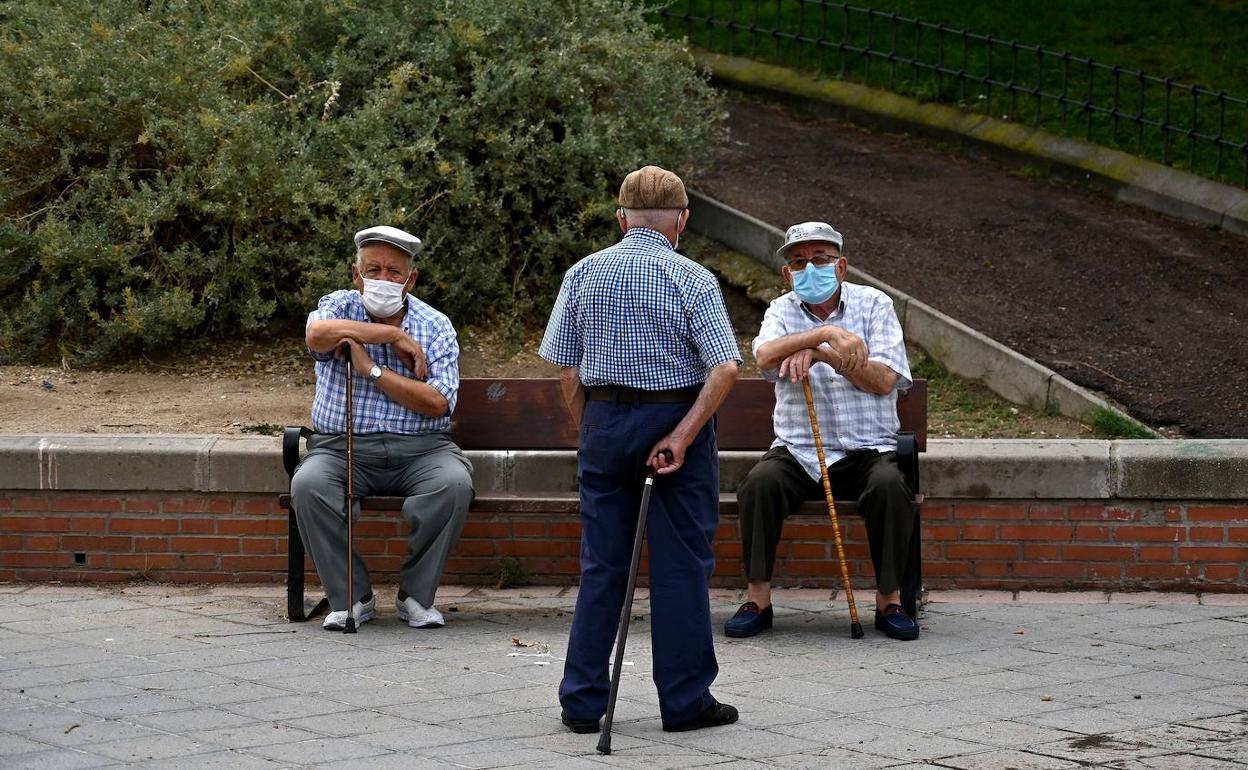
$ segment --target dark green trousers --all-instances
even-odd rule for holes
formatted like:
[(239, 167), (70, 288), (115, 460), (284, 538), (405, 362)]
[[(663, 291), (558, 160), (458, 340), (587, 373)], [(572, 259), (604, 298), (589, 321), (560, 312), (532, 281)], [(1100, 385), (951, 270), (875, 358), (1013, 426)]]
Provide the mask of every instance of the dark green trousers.
[[(864, 518), (879, 591), (886, 594), (898, 590), (905, 570), (914, 523), (911, 492), (896, 462), (896, 453), (859, 450), (849, 454), (828, 468), (835, 499), (856, 499), (859, 512)], [(743, 540), (743, 556), (749, 581), (771, 581), (784, 519), (804, 501), (825, 499), (821, 480), (811, 479), (785, 447), (771, 448), (749, 473), (738, 489), (739, 510)]]

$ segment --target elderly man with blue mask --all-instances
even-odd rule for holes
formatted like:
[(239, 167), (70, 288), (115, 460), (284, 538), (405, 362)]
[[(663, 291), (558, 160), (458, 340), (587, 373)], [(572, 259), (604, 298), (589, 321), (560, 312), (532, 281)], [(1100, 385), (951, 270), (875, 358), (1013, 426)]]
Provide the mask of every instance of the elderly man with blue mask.
[(308, 318), (305, 341), (316, 364), (316, 391), (312, 407), (313, 436), (308, 441), (309, 451), (291, 478), (291, 495), (305, 548), (311, 554), (332, 608), (323, 625), (328, 630), (343, 630), (350, 603), (357, 623), (369, 622), (375, 614), (375, 600), (362, 557), (352, 554), (354, 596), (347, 596), (345, 492), (346, 451), (346, 363), (342, 351), (344, 343), (349, 350), (356, 380), (353, 384), (353, 516), (358, 516), (358, 498), (375, 494), (404, 495), (402, 514), (410, 526), (407, 557), (401, 568), (396, 616), (413, 628), (443, 627), (444, 619), (433, 603), (445, 562), (462, 529), (473, 495), (470, 462), (448, 436), (450, 420), (456, 405), (459, 382), (457, 333), (446, 316), (410, 294), (419, 273), (412, 263), (422, 242), (402, 229), (382, 225), (355, 233), (356, 256), (351, 268), (353, 287), (324, 295)]
[(919, 636), (919, 626), (900, 606), (900, 588), (914, 522), (910, 491), (896, 461), (897, 392), (911, 386), (910, 372), (901, 330), (891, 299), (876, 288), (845, 282), (848, 268), (841, 234), (824, 222), (808, 222), (791, 226), (777, 255), (783, 261), (782, 276), (793, 289), (770, 303), (752, 349), (764, 377), (776, 383), (773, 445), (737, 489), (748, 587), (747, 600), (724, 627), (728, 637), (750, 637), (772, 627), (771, 580), (784, 518), (803, 501), (824, 499), (818, 458), (801, 380), (809, 379), (818, 413), (830, 479), (838, 497), (855, 499), (865, 520), (877, 582), (875, 627), (893, 639), (910, 640)]

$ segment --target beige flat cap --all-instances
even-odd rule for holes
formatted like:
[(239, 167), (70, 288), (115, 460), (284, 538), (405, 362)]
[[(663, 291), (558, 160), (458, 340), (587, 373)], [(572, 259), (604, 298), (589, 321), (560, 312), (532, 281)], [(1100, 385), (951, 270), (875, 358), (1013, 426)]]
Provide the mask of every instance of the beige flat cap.
[(674, 173), (653, 165), (648, 165), (627, 175), (621, 185), (618, 197), (618, 203), (621, 207), (631, 209), (683, 209), (688, 207), (688, 197), (682, 180)]

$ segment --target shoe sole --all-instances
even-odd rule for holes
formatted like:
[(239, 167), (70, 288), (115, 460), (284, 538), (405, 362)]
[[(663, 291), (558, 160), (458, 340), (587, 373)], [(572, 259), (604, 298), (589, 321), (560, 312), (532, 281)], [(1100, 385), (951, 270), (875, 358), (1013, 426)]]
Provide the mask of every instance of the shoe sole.
[(572, 732), (578, 734), (587, 734), (601, 732), (600, 724), (596, 722), (592, 724), (588, 723), (583, 723), (567, 720), (561, 720), (566, 727)]
[(896, 632), (891, 632), (885, 628), (883, 628), (879, 625), (875, 625), (875, 629), (890, 638), (901, 641), (909, 641), (918, 639), (920, 634), (918, 628), (911, 634)]
[(890, 633), (886, 631), (882, 631), (886, 636), (892, 639), (902, 641), (909, 641), (916, 640), (921, 635), (917, 632), (911, 634)]
[(722, 726), (726, 726), (737, 722), (740, 714), (735, 714), (729, 719), (724, 719), (708, 720), (696, 719), (686, 723), (670, 727), (663, 725), (662, 730), (666, 732), (685, 732)]
[[(357, 627), (372, 620), (375, 614), (375, 611), (366, 611), (356, 618), (356, 623)], [(341, 631), (345, 629), (345, 622), (341, 625), (335, 624), (322, 626), (324, 630)]]
[(757, 628), (751, 629), (733, 628), (726, 624), (724, 628), (725, 637), (736, 638), (749, 638), (755, 636), (764, 631), (771, 630), (774, 625), (770, 622), (760, 622)]
[(410, 617), (405, 610), (399, 609), (396, 613), (398, 618), (406, 623), (413, 628), (441, 628), (445, 627), (445, 622), (438, 623), (430, 622), (417, 625), (413, 625), (410, 620)]

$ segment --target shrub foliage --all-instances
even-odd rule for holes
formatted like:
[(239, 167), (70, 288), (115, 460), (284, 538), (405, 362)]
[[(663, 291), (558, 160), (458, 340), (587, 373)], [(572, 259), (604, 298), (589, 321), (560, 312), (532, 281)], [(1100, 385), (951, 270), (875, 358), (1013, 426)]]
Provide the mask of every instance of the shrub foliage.
[(346, 285), (354, 230), (377, 222), (406, 227), (425, 239), (418, 290), (457, 320), (538, 318), (568, 264), (611, 238), (611, 195), (625, 172), (649, 161), (687, 172), (700, 161), (721, 120), (712, 91), (680, 45), (656, 38), (634, 3), (623, 0), (206, 0), (59, 2), (52, 0), (0, 0), (0, 360), (11, 362), (61, 356), (85, 363), (172, 347), (191, 338), (259, 334), (284, 324), (297, 326), (322, 292)]

